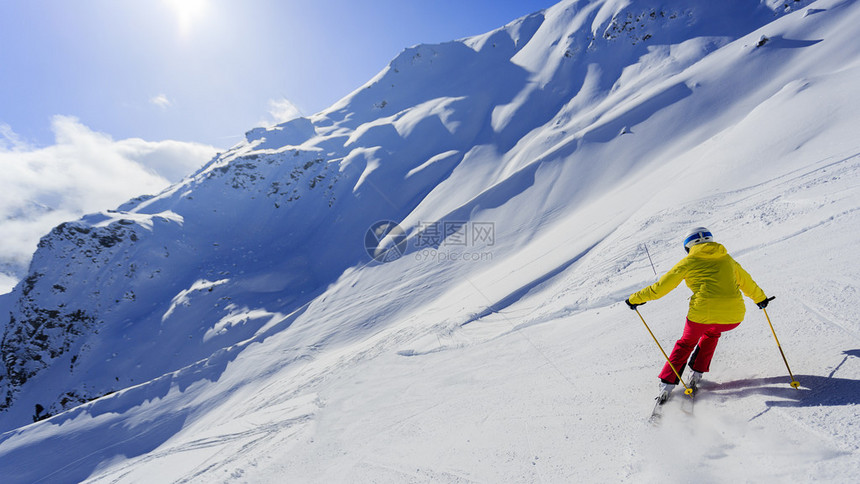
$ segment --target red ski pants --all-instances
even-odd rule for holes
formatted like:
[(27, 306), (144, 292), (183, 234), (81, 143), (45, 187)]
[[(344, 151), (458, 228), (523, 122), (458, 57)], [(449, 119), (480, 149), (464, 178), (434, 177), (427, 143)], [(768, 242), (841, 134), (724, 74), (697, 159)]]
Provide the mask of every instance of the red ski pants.
[[(709, 371), (710, 364), (721, 333), (735, 328), (741, 323), (729, 324), (700, 324), (687, 319), (682, 337), (676, 343), (670, 355), (670, 361), (679, 374), (682, 374), (689, 357), (689, 367), (695, 371), (704, 372)], [(659, 375), (660, 379), (668, 383), (678, 383), (678, 379), (669, 364), (666, 363)]]

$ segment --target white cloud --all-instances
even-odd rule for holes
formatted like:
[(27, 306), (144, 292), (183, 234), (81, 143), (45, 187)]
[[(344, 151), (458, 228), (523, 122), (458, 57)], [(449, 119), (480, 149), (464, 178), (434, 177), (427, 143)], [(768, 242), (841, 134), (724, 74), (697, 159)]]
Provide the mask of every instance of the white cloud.
[(115, 142), (113, 146), (117, 154), (122, 156), (128, 160), (133, 161), (171, 182), (176, 182), (195, 171), (212, 158), (218, 152), (214, 147), (203, 144), (170, 140), (152, 142), (137, 138), (132, 138)]
[[(0, 275), (20, 277), (24, 274), (40, 237), (62, 222), (79, 218), (83, 214), (113, 208), (138, 195), (156, 193), (200, 167), (216, 153), (216, 148), (200, 144), (172, 141), (150, 142), (135, 138), (115, 141), (108, 135), (91, 130), (74, 117), (56, 116), (51, 120), (56, 143), (44, 148), (32, 147), (23, 142), (8, 126), (0, 125), (0, 232)], [(8, 276), (0, 280), (8, 285)]]
[(13, 151), (26, 148), (26, 144), (22, 139), (22, 138), (15, 133), (8, 124), (0, 123), (0, 152), (5, 151)]
[(5, 294), (11, 291), (17, 283), (18, 279), (1, 272), (0, 273), (0, 295)]
[[(278, 124), (292, 120), (301, 117), (302, 114), (298, 107), (286, 98), (279, 99), (273, 99), (269, 100), (269, 114), (274, 121), (274, 124)], [(268, 123), (260, 123), (264, 125)]]
[(173, 104), (170, 100), (166, 95), (162, 93), (150, 98), (149, 102), (163, 109), (169, 108)]

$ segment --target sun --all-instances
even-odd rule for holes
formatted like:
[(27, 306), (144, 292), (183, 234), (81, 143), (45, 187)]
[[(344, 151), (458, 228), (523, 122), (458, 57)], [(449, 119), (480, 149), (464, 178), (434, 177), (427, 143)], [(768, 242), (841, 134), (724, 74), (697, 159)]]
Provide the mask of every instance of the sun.
[(189, 35), (194, 24), (207, 10), (208, 0), (163, 0), (175, 13), (178, 23), (180, 33), (184, 36)]

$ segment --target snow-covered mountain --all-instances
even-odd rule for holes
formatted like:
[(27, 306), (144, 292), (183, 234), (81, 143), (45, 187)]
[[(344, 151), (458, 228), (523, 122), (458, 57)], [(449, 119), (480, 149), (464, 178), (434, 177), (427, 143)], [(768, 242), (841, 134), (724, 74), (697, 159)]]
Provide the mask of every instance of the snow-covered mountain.
[[(164, 193), (58, 226), (42, 239), (26, 280), (0, 302), (9, 315), (0, 349), (0, 474), (12, 482), (215, 482), (583, 481), (808, 480), (851, 482), (860, 470), (860, 312), (855, 305), (860, 270), (852, 253), (858, 230), (860, 162), (860, 4), (850, 0), (786, 1), (567, 0), (482, 36), (406, 49), (371, 81), (320, 114), (246, 132), (246, 139)], [(707, 225), (775, 301), (769, 310), (801, 390), (792, 389), (768, 324), (753, 306), (741, 328), (725, 335), (693, 419), (678, 414), (656, 429), (645, 423), (662, 356), (623, 300), (683, 256), (679, 239), (690, 225)], [(680, 334), (687, 296), (680, 290), (641, 309), (665, 348)]]

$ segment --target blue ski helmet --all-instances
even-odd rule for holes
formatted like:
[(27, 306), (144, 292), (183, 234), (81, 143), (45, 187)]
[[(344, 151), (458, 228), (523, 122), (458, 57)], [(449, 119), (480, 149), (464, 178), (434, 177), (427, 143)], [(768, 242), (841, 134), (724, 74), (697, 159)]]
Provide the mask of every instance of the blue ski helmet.
[(713, 242), (713, 235), (706, 227), (696, 227), (688, 232), (684, 240), (683, 245), (686, 251), (689, 252), (691, 247), (698, 244), (709, 242)]

